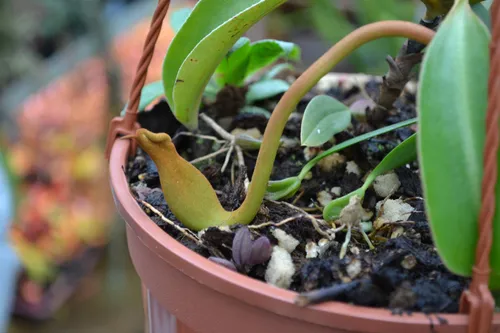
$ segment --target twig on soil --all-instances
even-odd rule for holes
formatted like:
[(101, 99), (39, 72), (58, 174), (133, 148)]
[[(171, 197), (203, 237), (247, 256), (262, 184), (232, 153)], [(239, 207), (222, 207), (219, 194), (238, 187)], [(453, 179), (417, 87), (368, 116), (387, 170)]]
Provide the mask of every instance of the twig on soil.
[(190, 161), (191, 164), (195, 164), (205, 160), (207, 160), (217, 156), (230, 150), (230, 148), (224, 147), (215, 152)]
[(346, 227), (348, 227), (347, 234), (346, 232), (345, 240), (341, 248), (341, 250), (339, 256), (340, 259), (343, 259), (346, 254), (348, 245), (350, 241), (351, 235), (351, 230), (352, 228), (350, 224)]
[(321, 213), (321, 209), (317, 207), (301, 207), (303, 208), (297, 207), (304, 211), (308, 213), (313, 212), (320, 211)]
[(205, 114), (200, 114), (200, 118), (206, 122), (211, 128), (225, 140), (230, 142), (234, 140), (234, 136), (225, 130), (212, 119)]
[(371, 241), (369, 237), (363, 229), (364, 228), (359, 228), (359, 230), (361, 233), (365, 241), (368, 245), (370, 250), (374, 250), (375, 248)]
[(173, 227), (185, 236), (197, 244), (201, 244), (201, 242), (197, 236), (193, 234), (190, 230), (183, 228), (179, 226), (169, 219), (167, 218), (159, 211), (150, 204), (145, 201), (141, 200), (141, 203), (154, 213), (159, 216), (162, 220), (163, 221)]
[(401, 220), (397, 221), (389, 222), (384, 222), (383, 225), (403, 225), (407, 224), (411, 225), (417, 223), (414, 221), (408, 221)]
[(229, 150), (225, 158), (224, 164), (223, 165), (221, 169), (221, 173), (225, 173), (224, 172), (229, 162), (229, 160), (231, 156), (235, 145), (234, 142), (231, 142)]
[(297, 216), (290, 217), (283, 220), (279, 222), (273, 222), (271, 221), (267, 222), (257, 225), (249, 225), (248, 228), (251, 229), (259, 229), (270, 226), (278, 227), (290, 222), (294, 221), (301, 218), (306, 217), (303, 215), (295, 215)]
[[(236, 144), (236, 137), (228, 132), (219, 125), (212, 119), (205, 114), (200, 114), (200, 118), (206, 122), (215, 132), (230, 144), (230, 147), (223, 166), (221, 169), (221, 173), (224, 172), (229, 162), (229, 159), (233, 151), (233, 149), (236, 150), (238, 160), (238, 164), (240, 168), (245, 166), (242, 150), (240, 146)], [(247, 188), (249, 182), (248, 177), (249, 176), (245, 175), (245, 188)]]
[(295, 205), (302, 196), (304, 195), (305, 191), (306, 190), (302, 189), (301, 190), (297, 196), (295, 198), (292, 203), (292, 205)]
[(384, 212), (384, 206), (388, 199), (395, 193), (396, 193), (397, 189), (398, 188), (393, 188), (390, 193), (385, 197), (380, 206), (380, 210), (378, 212), (376, 216), (376, 219), (380, 217)]
[(302, 307), (327, 301), (335, 300), (346, 293), (358, 287), (361, 283), (361, 281), (357, 280), (348, 283), (344, 283), (321, 289), (299, 294), (295, 300), (295, 304)]
[(235, 145), (236, 155), (237, 153), (238, 165), (240, 169), (241, 170), (245, 170), (245, 174), (244, 185), (245, 191), (247, 190), (250, 182), (248, 178), (248, 175), (246, 171), (246, 167), (243, 154), (243, 151), (241, 147), (237, 145)]
[[(213, 136), (204, 135), (187, 132), (181, 132), (176, 134), (176, 137), (181, 136), (186, 136), (195, 137), (200, 139), (209, 140), (213, 141), (217, 143), (224, 143), (227, 141), (225, 140), (221, 140)], [(176, 138), (172, 139), (173, 140)]]
[(303, 210), (291, 204), (286, 202), (281, 202), (272, 200), (268, 200), (276, 204), (285, 205), (292, 209), (292, 210), (299, 211), (297, 212), (302, 213), (302, 217), (310, 220), (315, 230), (321, 235), (325, 237), (330, 240), (333, 240), (335, 237), (335, 233), (331, 228), (327, 231), (322, 230), (319, 225), (320, 222), (323, 226), (325, 226), (329, 227), (329, 225), (323, 220), (314, 218), (311, 214), (309, 214)]
[(231, 167), (231, 184), (234, 185), (235, 181), (235, 163), (233, 160)]
[(332, 231), (336, 233), (337, 232), (339, 232), (343, 230), (346, 226), (345, 224), (342, 224), (340, 227), (332, 229)]
[(416, 197), (412, 197), (404, 199), (403, 202), (406, 202), (414, 200), (418, 200), (422, 201), (425, 200), (421, 197), (415, 196)]

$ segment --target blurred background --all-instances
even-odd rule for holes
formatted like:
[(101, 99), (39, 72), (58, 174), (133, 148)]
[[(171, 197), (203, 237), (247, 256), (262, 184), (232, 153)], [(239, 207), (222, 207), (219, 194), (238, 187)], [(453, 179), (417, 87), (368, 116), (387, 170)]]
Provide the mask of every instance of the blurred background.
[[(0, 255), (0, 288), (4, 288), (11, 270), (15, 280), (9, 287), (14, 297), (7, 307), (9, 323), (5, 329), (7, 333), (91, 333), (107, 332), (112, 329), (122, 333), (139, 333), (144, 331), (141, 286), (129, 259), (123, 225), (116, 213), (108, 184), (103, 148), (109, 120), (120, 113), (126, 101), (154, 9), (157, 0), (0, 0), (0, 152), (12, 181), (8, 185), (16, 204), (13, 212), (7, 218), (0, 214), (9, 223), (0, 223), (2, 239), (15, 251), (19, 269), (15, 272)], [(248, 35), (251, 39), (272, 38), (296, 42), (301, 46), (303, 56), (302, 69), (308, 66), (333, 44), (358, 26), (381, 20), (396, 19), (418, 22), (424, 10), (418, 0), (290, 0), (250, 30)], [(340, 72), (359, 72), (380, 75), (386, 73), (385, 55), (395, 56), (402, 44), (402, 39), (385, 39), (365, 46), (336, 68)], [(147, 81), (158, 80), (164, 54), (174, 34), (167, 24), (160, 37)], [(195, 5), (195, 0), (172, 0), (172, 9)], [(7, 212), (7, 204), (0, 197), (0, 212)], [(0, 289), (0, 303), (6, 298)]]

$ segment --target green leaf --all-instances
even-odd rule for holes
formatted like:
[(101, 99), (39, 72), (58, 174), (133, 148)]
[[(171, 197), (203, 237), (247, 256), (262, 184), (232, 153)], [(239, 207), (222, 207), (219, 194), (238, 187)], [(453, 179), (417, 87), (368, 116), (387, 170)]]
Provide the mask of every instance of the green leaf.
[(297, 177), (290, 177), (288, 181), (284, 180), (272, 182), (268, 183), (274, 187), (268, 187), (267, 191), (275, 201), (284, 197), (292, 195), (301, 187), (290, 180), (291, 179), (298, 180), (299, 182), (303, 181), (310, 170), (320, 161), (324, 158), (332, 154), (354, 145), (363, 141), (374, 137), (394, 130), (403, 127), (413, 124), (417, 122), (416, 118), (392, 125), (352, 138), (332, 147), (326, 151), (320, 154), (306, 164), (302, 169), (300, 173)]
[[(155, 100), (164, 94), (163, 85), (162, 81), (156, 81), (144, 86), (141, 92), (141, 96), (138, 111), (142, 111), (150, 104)], [(121, 113), (121, 116), (124, 116), (128, 106), (128, 103), (127, 103)]]
[(222, 86), (226, 84), (237, 86), (242, 86), (251, 75), (281, 58), (296, 60), (300, 59), (300, 51), (299, 47), (292, 43), (270, 40), (263, 40), (251, 44), (248, 38), (243, 37), (239, 39), (233, 48), (217, 67), (215, 76), (218, 84)]
[(224, 58), (217, 68), (214, 76), (218, 85), (223, 86), (227, 84), (236, 86), (240, 86), (244, 79), (250, 58), (251, 47), (250, 42), (247, 38), (238, 40), (238, 46)]
[(326, 95), (318, 95), (311, 100), (307, 106), (303, 116), (301, 130), (301, 144), (307, 146), (320, 146), (332, 138), (336, 134), (346, 129), (351, 123), (351, 113), (348, 107), (334, 98)]
[(338, 217), (341, 211), (349, 202), (350, 198), (357, 195), (362, 199), (364, 196), (366, 191), (377, 177), (417, 159), (417, 155), (416, 138), (417, 134), (413, 134), (392, 150), (391, 150), (377, 166), (367, 177), (362, 187), (344, 196), (331, 201), (323, 210), (323, 218), (328, 221), (333, 220)]
[(491, 15), (489, 11), (485, 6), (483, 3), (478, 3), (471, 6), (474, 12), (483, 22), (488, 28), (491, 32)]
[(182, 26), (189, 16), (191, 14), (192, 10), (191, 8), (183, 8), (173, 12), (170, 16), (170, 24), (175, 33), (178, 33)]
[(268, 120), (271, 116), (271, 112), (265, 109), (260, 107), (247, 105), (248, 106), (244, 106), (239, 112), (240, 113), (254, 114), (261, 115), (265, 116)]
[(232, 47), (244, 33), (264, 16), (286, 1), (284, 0), (244, 0), (234, 1), (212, 0), (202, 0), (197, 2), (189, 16), (179, 31), (172, 40), (163, 64), (163, 81), (166, 98), (178, 121), (190, 129), (198, 128), (198, 112), (203, 92), (213, 73)]
[(268, 71), (261, 76), (260, 81), (262, 81), (269, 80), (274, 78), (281, 72), (285, 70), (294, 70), (295, 68), (294, 66), (289, 63), (282, 63), (274, 66)]
[[(419, 131), (418, 142), (420, 169), (427, 213), (436, 247), (445, 265), (455, 274), (471, 276), (478, 236), (477, 226), (481, 199), (481, 187), (483, 164), (483, 152), (485, 137), (485, 117), (487, 106), (487, 100), (489, 64), (489, 46), (490, 38), (488, 30), (478, 17), (472, 11), (468, 1), (458, 0), (441, 25), (428, 48), (422, 65), (417, 104), (419, 111)], [(500, 257), (492, 252), (492, 262), (500, 273)], [(497, 231), (495, 242), (498, 249), (500, 239)]]
[(246, 95), (246, 102), (249, 104), (259, 100), (264, 100), (285, 92), (287, 91), (290, 85), (286, 82), (282, 80), (272, 79), (274, 80), (259, 81), (250, 85), (248, 91)]
[(250, 39), (246, 37), (240, 37), (236, 43), (235, 43), (231, 49), (228, 54), (230, 54), (235, 51), (237, 50), (245, 45), (250, 43)]
[(301, 50), (297, 45), (293, 43), (274, 40), (263, 40), (252, 43), (249, 63), (246, 72), (245, 79), (256, 73), (258, 71), (282, 58), (287, 59), (285, 60), (299, 61), (301, 57)]
[(301, 180), (297, 177), (292, 177), (281, 180), (275, 181), (269, 181), (265, 198), (269, 200), (273, 200), (286, 199), (292, 197), (298, 190), (301, 186)]

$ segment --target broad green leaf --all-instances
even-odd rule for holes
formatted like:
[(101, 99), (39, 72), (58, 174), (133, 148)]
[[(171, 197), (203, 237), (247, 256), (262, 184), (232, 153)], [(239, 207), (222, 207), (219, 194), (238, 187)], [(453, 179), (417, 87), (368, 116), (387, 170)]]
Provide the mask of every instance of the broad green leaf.
[(190, 8), (183, 8), (173, 12), (170, 16), (170, 25), (176, 34), (180, 30), (182, 26), (193, 10)]
[[(320, 154), (306, 164), (302, 169), (299, 175), (296, 177), (286, 178), (289, 180), (285, 180), (270, 182), (267, 191), (272, 198), (276, 200), (293, 195), (300, 187), (300, 183), (304, 180), (309, 171), (320, 161), (324, 158), (334, 153), (376, 136), (416, 123), (418, 121), (414, 118), (409, 120), (385, 127), (379, 129), (356, 137), (345, 141), (332, 147), (326, 151)], [(298, 178), (299, 184), (294, 183)]]
[(274, 66), (268, 71), (261, 76), (260, 81), (263, 81), (273, 79), (281, 72), (285, 70), (294, 70), (295, 67), (289, 63), (282, 63)]
[(307, 106), (303, 116), (301, 130), (301, 144), (307, 146), (320, 146), (332, 138), (336, 134), (346, 129), (351, 123), (351, 113), (348, 107), (334, 98), (326, 95), (318, 95), (311, 100)]
[(301, 57), (301, 50), (296, 44), (288, 42), (273, 40), (262, 40), (252, 43), (249, 63), (246, 71), (245, 80), (258, 71), (282, 58), (287, 59), (285, 60), (299, 61)]
[[(141, 92), (141, 96), (138, 111), (142, 111), (150, 104), (155, 100), (163, 95), (164, 93), (162, 81), (156, 81), (144, 86)], [(128, 106), (128, 102), (122, 111), (121, 115), (124, 116)]]
[(246, 37), (240, 37), (236, 43), (235, 43), (231, 49), (228, 54), (230, 54), (243, 46), (250, 43), (250, 39)]
[(198, 111), (204, 89), (217, 67), (232, 47), (245, 32), (267, 14), (280, 5), (286, 0), (244, 0), (234, 1), (212, 0), (201, 0), (195, 6), (179, 32), (175, 36), (168, 50), (163, 66), (163, 80), (166, 97), (174, 114), (179, 121), (191, 130), (198, 127)]
[(286, 199), (291, 197), (300, 189), (301, 185), (301, 180), (297, 177), (292, 177), (281, 180), (273, 181), (269, 181), (266, 194), (266, 199), (273, 200)]
[(251, 47), (249, 39), (244, 40), (240, 38), (238, 46), (224, 58), (218, 66), (215, 73), (215, 79), (218, 85), (223, 86), (227, 84), (236, 86), (240, 86), (244, 79), (250, 58)]
[(366, 177), (362, 187), (344, 196), (331, 201), (323, 210), (323, 216), (325, 220), (332, 220), (338, 217), (341, 211), (349, 202), (350, 198), (356, 195), (363, 199), (366, 191), (377, 177), (417, 159), (417, 155), (416, 138), (417, 134), (413, 134), (388, 153), (372, 172)]
[(250, 85), (248, 91), (246, 95), (246, 102), (249, 104), (259, 100), (264, 100), (275, 96), (283, 93), (287, 91), (290, 85), (286, 82), (282, 80), (272, 79), (274, 80), (259, 81)]
[(473, 5), (472, 4), (472, 8), (475, 13), (483, 22), (488, 28), (490, 31), (491, 29), (491, 17), (490, 13), (483, 3), (478, 3)]
[(269, 119), (271, 116), (271, 112), (265, 109), (260, 107), (247, 105), (248, 106), (244, 106), (239, 112), (239, 113), (243, 113), (252, 114), (262, 115)]
[[(477, 227), (481, 198), (481, 188), (485, 134), (485, 117), (487, 105), (490, 36), (486, 27), (474, 13), (467, 0), (458, 0), (441, 25), (428, 48), (422, 64), (417, 104), (419, 111), (419, 129), (418, 144), (420, 169), (427, 213), (436, 247), (445, 265), (456, 274), (467, 276), (471, 275), (478, 235)], [(498, 273), (500, 268), (500, 257), (493, 252), (492, 261)], [(500, 236), (497, 231), (494, 244), (499, 248)]]

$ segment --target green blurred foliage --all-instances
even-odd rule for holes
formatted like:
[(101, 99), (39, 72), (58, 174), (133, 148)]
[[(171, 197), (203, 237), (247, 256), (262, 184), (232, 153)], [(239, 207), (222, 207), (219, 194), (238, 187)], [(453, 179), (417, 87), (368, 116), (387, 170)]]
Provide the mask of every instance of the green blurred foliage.
[[(422, 4), (417, 0), (290, 0), (289, 8), (274, 13), (270, 29), (272, 33), (283, 33), (288, 34), (292, 31), (312, 29), (329, 47), (334, 44), (358, 27), (371, 23), (383, 20), (401, 20), (418, 22)], [(388, 69), (384, 58), (388, 55), (396, 56), (405, 40), (400, 38), (388, 38), (372, 42), (362, 47), (349, 57), (349, 62), (355, 71), (373, 74), (382, 72)]]
[(31, 48), (27, 37), (30, 33), (30, 29), (25, 22), (26, 21), (22, 13), (15, 14), (12, 4), (9, 0), (0, 0), (0, 90), (9, 82), (17, 76), (30, 70), (34, 70), (38, 62), (38, 58)]
[[(44, 59), (48, 58), (77, 38), (88, 33), (92, 28), (89, 24), (89, 16), (90, 0), (0, 0), (0, 89), (15, 80), (29, 73), (35, 73), (42, 65)], [(104, 7), (107, 3), (115, 2), (126, 4), (132, 0), (97, 0)]]

